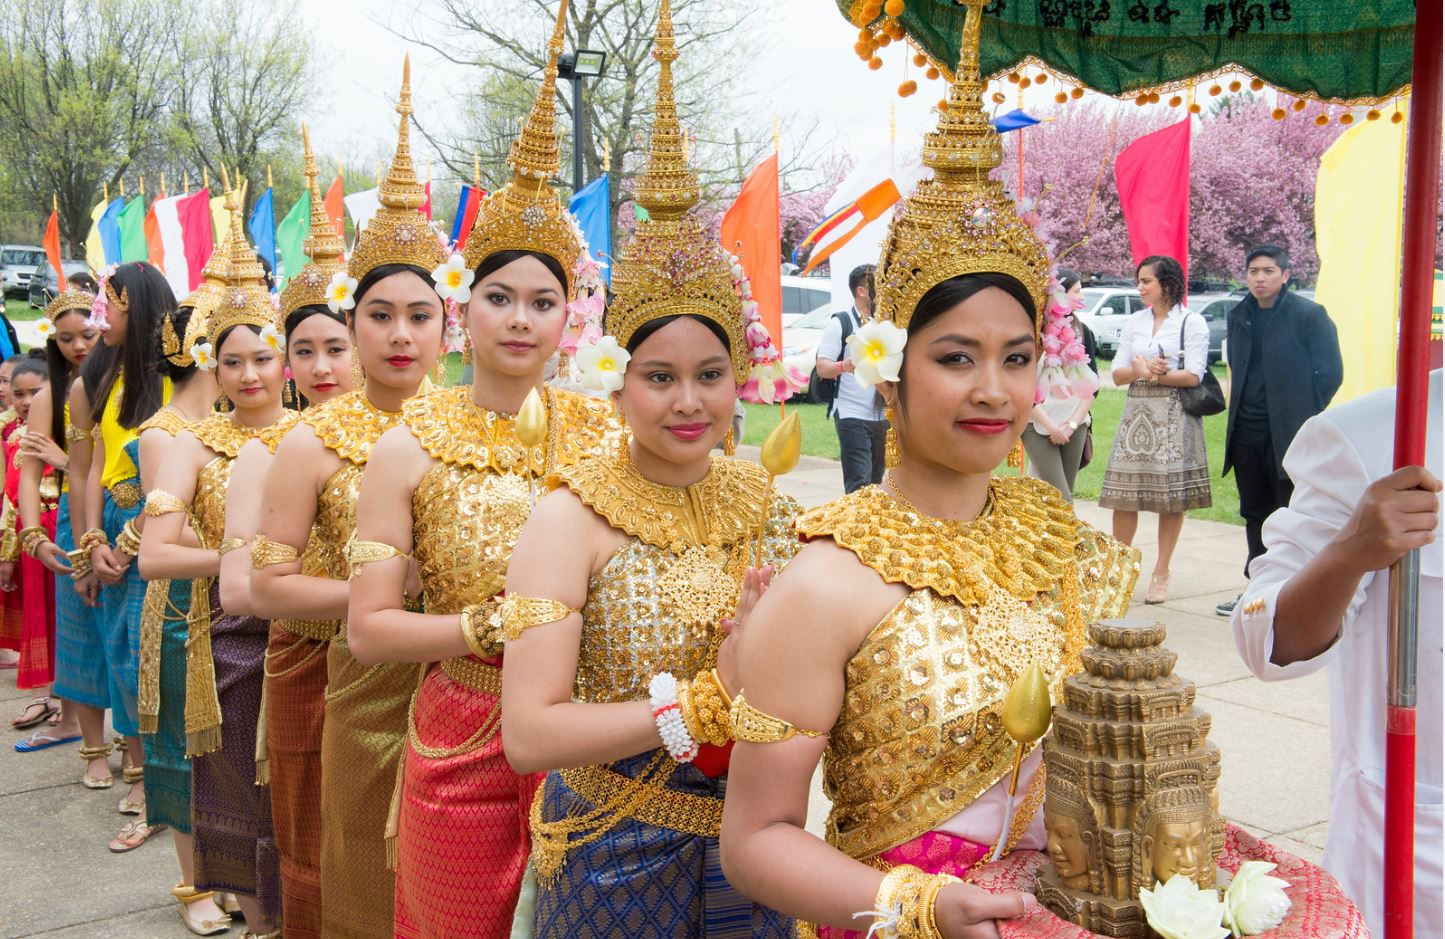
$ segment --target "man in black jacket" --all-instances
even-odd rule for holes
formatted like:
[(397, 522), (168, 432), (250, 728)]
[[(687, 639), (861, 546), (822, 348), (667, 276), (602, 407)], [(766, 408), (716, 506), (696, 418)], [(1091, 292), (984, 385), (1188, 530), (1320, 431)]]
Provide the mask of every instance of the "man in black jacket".
[[(1288, 504), (1294, 487), (1282, 468), (1283, 456), (1302, 424), (1326, 408), (1342, 383), (1342, 361), (1335, 327), (1322, 306), (1287, 290), (1290, 273), (1287, 253), (1279, 246), (1267, 244), (1253, 248), (1247, 255), (1246, 283), (1250, 294), (1229, 312), (1227, 322), (1227, 353), (1231, 377), (1224, 473), (1234, 469), (1248, 544), (1247, 577), (1250, 562), (1264, 553), (1262, 526), (1271, 513)], [(1236, 601), (1226, 601), (1215, 608), (1220, 615), (1231, 615)]]

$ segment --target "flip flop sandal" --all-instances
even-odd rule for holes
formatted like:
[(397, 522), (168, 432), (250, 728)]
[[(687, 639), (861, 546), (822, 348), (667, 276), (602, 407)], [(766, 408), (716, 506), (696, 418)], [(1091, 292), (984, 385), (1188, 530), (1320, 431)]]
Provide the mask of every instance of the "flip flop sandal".
[[(27, 704), (21, 714), (11, 722), (14, 729), (23, 730), (40, 724), (59, 714), (59, 707), (52, 705), (49, 697), (37, 697)], [(30, 716), (33, 709), (39, 709), (39, 713), (34, 716)]]
[(80, 734), (59, 738), (55, 737), (38, 730), (25, 739), (15, 742), (14, 747), (15, 751), (23, 753), (35, 752), (56, 746), (75, 742), (82, 739)]
[(125, 853), (139, 847), (145, 843), (150, 836), (164, 830), (168, 826), (161, 824), (150, 826), (140, 819), (122, 827), (118, 835), (108, 846), (112, 853)]

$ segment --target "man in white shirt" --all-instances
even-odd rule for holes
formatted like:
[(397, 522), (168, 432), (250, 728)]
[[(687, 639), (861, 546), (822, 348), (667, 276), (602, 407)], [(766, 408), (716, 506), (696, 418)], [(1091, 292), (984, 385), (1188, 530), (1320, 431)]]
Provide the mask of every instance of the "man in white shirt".
[(826, 326), (818, 348), (815, 366), (819, 379), (837, 381), (837, 392), (827, 411), (834, 419), (839, 442), (845, 492), (849, 493), (868, 485), (881, 483), (885, 467), (885, 444), (888, 425), (884, 417), (884, 403), (874, 390), (858, 381), (853, 374), (853, 365), (846, 355), (845, 321), (848, 335), (856, 333), (871, 315), (874, 264), (857, 266), (849, 275), (849, 288), (855, 301), (851, 310), (833, 315)]
[(1441, 807), (1442, 763), (1442, 557), (1440, 535), (1442, 374), (1430, 373), (1426, 465), (1392, 472), (1395, 390), (1388, 388), (1307, 420), (1285, 455), (1284, 466), (1295, 486), (1291, 502), (1269, 518), (1262, 529), (1266, 553), (1253, 562), (1249, 586), (1232, 614), (1236, 647), (1253, 674), (1266, 681), (1285, 680), (1328, 667), (1331, 702), (1331, 808), (1324, 864), (1360, 908), (1373, 935), (1382, 935), (1386, 685), (1388, 670), (1388, 567), (1411, 549), (1421, 549), (1418, 637), (1415, 936), (1441, 936), (1442, 844)]

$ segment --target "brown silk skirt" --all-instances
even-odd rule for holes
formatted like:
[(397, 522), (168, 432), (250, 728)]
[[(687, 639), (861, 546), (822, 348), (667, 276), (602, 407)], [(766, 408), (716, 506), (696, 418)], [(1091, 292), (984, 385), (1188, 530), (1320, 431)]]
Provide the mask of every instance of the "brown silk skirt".
[(286, 936), (311, 939), (322, 935), (320, 867), (322, 820), (321, 752), (329, 641), (301, 637), (290, 631), (287, 620), (272, 623), (266, 655), (266, 710), (268, 766), (275, 840), (280, 859), (282, 900)]

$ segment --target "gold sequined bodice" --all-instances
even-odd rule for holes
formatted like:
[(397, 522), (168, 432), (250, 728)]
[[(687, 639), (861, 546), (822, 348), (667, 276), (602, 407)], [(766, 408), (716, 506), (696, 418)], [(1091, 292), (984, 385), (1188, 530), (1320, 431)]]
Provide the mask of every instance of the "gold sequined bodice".
[(273, 453), (287, 429), (298, 419), (295, 412), (285, 411), (277, 421), (270, 425), (254, 428), (236, 423), (228, 414), (216, 414), (190, 425), (188, 429), (209, 449), (218, 455), (198, 472), (195, 495), (192, 504), (193, 525), (203, 547), (217, 548), (223, 538), (225, 519), (225, 497), (235, 459), (244, 445), (253, 438), (262, 439)]
[(344, 463), (326, 482), (324, 488), (318, 498), (316, 519), (307, 548), (308, 555), (314, 551), (327, 577), (344, 581), (349, 575), (349, 564), (345, 556), (345, 545), (355, 532), (356, 506), (365, 465), (348, 462)]
[[(588, 702), (613, 702), (646, 699), (649, 680), (662, 670), (686, 677), (713, 666), (721, 638), (720, 621), (734, 614), (744, 572), (753, 551), (766, 488), (766, 475), (759, 466), (738, 460), (716, 458), (706, 478), (683, 489), (649, 482), (632, 466), (624, 448), (616, 455), (586, 461), (558, 474), (573, 493), (630, 538), (590, 581), (585, 606), (574, 697)], [(790, 497), (773, 494), (764, 539), (764, 562), (780, 567), (799, 549), (792, 527), (800, 508)]]
[(869, 634), (847, 666), (843, 706), (824, 755), (824, 785), (833, 801), (827, 832), (830, 842), (853, 857), (866, 858), (919, 836), (959, 813), (1007, 774), (1015, 747), (1003, 729), (999, 706), (1010, 685), (1031, 663), (1039, 662), (1056, 694), (1064, 677), (1078, 670), (1088, 622), (1125, 613), (1138, 572), (1138, 552), (1077, 521), (1072, 509), (1049, 484), (1027, 479), (996, 479), (985, 512), (970, 523), (951, 523), (922, 517), (873, 486), (806, 514), (797, 527), (806, 538), (830, 537), (887, 580), (913, 589)]
[[(411, 399), (404, 407), (405, 424), (428, 454), (438, 461), (423, 477), (413, 496), (413, 555), (417, 564), (428, 613), (457, 613), (466, 606), (483, 602), (501, 592), (512, 550), (530, 511), (528, 476), (541, 477), (603, 447), (616, 432), (605, 402), (568, 392), (547, 390), (548, 430), (546, 443), (529, 451), (516, 439), (514, 419), (481, 409), (471, 401), (469, 387), (462, 386)], [(487, 644), (500, 654), (500, 640)]]

